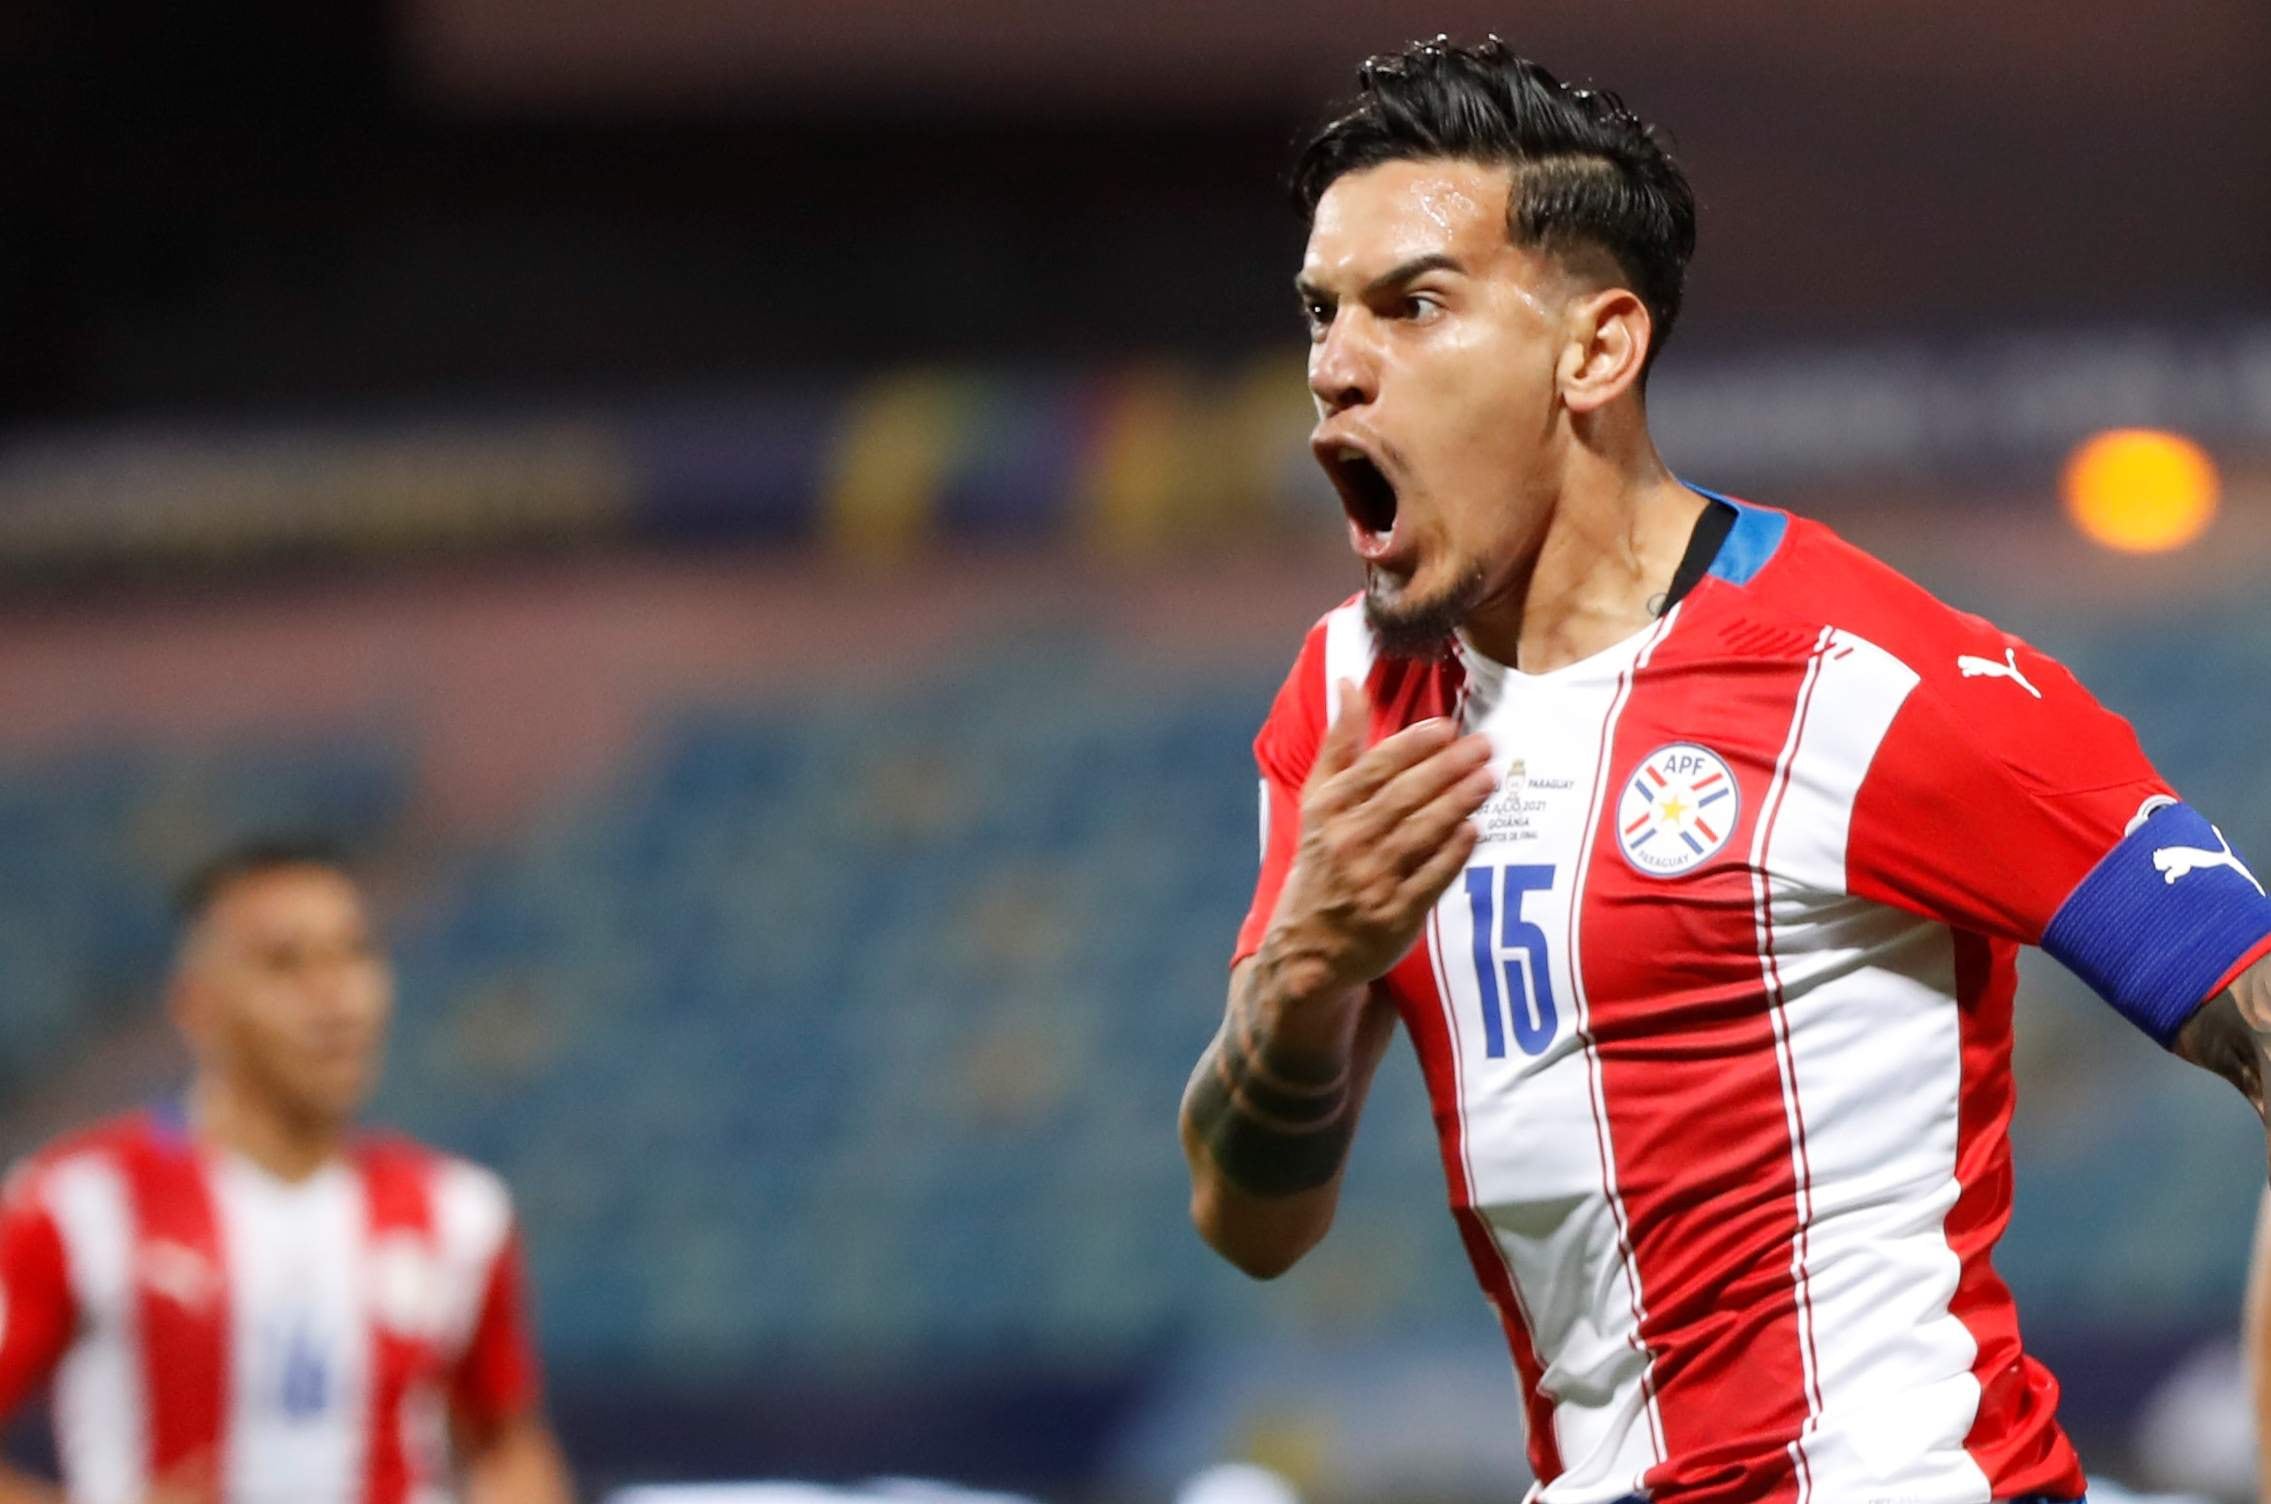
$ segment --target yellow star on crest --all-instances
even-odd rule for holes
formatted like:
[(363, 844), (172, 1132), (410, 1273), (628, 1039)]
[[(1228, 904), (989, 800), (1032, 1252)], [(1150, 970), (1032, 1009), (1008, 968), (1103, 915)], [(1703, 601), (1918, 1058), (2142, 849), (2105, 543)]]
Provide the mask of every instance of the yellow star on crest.
[(1675, 795), (1664, 800), (1659, 806), (1660, 813), (1667, 819), (1675, 823), (1682, 819), (1689, 808)]

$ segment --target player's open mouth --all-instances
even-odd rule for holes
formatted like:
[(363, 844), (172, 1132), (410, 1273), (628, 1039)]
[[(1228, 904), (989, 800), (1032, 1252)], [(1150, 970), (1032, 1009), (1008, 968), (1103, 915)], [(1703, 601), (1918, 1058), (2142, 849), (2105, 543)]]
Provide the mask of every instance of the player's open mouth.
[(1378, 464), (1364, 451), (1352, 445), (1338, 444), (1319, 452), (1320, 459), (1339, 494), (1350, 521), (1352, 548), (1368, 562), (1379, 562), (1393, 550), (1399, 505), (1396, 488)]

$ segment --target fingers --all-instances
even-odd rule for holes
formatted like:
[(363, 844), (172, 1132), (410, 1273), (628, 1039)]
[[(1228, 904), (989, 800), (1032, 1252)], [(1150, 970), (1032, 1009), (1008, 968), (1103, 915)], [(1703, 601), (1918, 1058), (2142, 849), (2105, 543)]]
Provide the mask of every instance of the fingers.
[(1315, 786), (1343, 772), (1356, 762), (1363, 749), (1363, 739), (1369, 727), (1370, 715), (1369, 697), (1360, 683), (1343, 677), (1336, 682), (1339, 709), (1319, 745), (1308, 784)]
[(1311, 780), (1306, 801), (1327, 812), (1359, 807), (1400, 774), (1440, 752), (1459, 739), (1456, 724), (1444, 718), (1432, 718), (1401, 729), (1362, 753), (1351, 765), (1330, 776)]
[(1495, 780), (1487, 768), (1444, 788), (1436, 798), (1387, 827), (1374, 841), (1381, 860), (1400, 881), (1425, 863), (1458, 830), (1467, 825), (1495, 788)]
[(1432, 907), (1464, 867), (1479, 840), (1479, 828), (1463, 817), (1409, 876), (1399, 891), (1398, 901), (1411, 912), (1423, 912)]
[(1486, 737), (1468, 736), (1459, 738), (1399, 772), (1376, 790), (1349, 815), (1359, 830), (1371, 839), (1385, 840), (1401, 836), (1420, 816), (1441, 801), (1456, 807), (1449, 818), (1424, 821), (1438, 837), (1457, 819), (1474, 812), (1497, 785), (1489, 766), (1491, 749)]
[(1377, 977), (1410, 947), (1416, 928), (1477, 847), (1481, 832), (1469, 821), (1497, 786), (1487, 737), (1461, 735), (1455, 719), (1437, 717), (1403, 728), (1367, 749), (1363, 744), (1371, 725), (1371, 702), (1361, 686), (1342, 679), (1338, 684), (1340, 711), (1321, 742), (1302, 796), (1302, 842), (1272, 925), (1304, 934), (1306, 943), (1337, 976), (1353, 981)]

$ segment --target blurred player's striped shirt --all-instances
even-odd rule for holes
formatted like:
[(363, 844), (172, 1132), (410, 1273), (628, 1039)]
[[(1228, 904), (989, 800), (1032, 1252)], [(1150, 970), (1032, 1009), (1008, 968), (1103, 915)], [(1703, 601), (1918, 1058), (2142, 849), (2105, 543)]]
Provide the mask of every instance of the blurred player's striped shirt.
[(238, 1504), (441, 1504), (447, 1492), (451, 1426), (496, 1426), (533, 1406), (538, 1376), (524, 1306), (517, 1239), (505, 1186), (491, 1173), (398, 1139), (370, 1140), (298, 1183), (283, 1182), (239, 1156), (199, 1147), (169, 1107), (117, 1120), (54, 1145), (11, 1175), (0, 1210), (0, 1416), (51, 1380), (58, 1452), (73, 1504), (140, 1504), (157, 1486), (210, 1479), (215, 1499)]

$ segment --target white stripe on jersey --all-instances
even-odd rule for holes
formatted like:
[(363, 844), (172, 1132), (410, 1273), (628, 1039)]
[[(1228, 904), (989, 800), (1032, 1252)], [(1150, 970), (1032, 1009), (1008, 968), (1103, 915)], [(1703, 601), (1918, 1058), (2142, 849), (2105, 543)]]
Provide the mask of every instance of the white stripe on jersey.
[(1775, 891), (1760, 890), (1761, 963), (1769, 984), (1798, 1177), (1802, 1225), (1794, 1246), (1809, 1415), (1801, 1450), (1801, 1496), (1832, 1500), (1900, 1494), (1921, 1499), (1990, 1499), (1989, 1484), (1963, 1445), (1978, 1404), (1975, 1340), (1949, 1308), (1961, 1269), (1942, 1227), (1954, 1203), (1961, 1055), (1953, 938), (1945, 927), (1845, 894), (1847, 838), (1853, 802), (1888, 729), (1919, 676), (1865, 639), (1831, 631), (1817, 650), (1768, 807), (1761, 815), (1752, 868), (1776, 874)]
[(1796, 1228), (1792, 1240), (1792, 1265), (1802, 1382), (1808, 1417), (1788, 1449), (1798, 1482), (1798, 1504), (1810, 1504), (1813, 1486), (1811, 1463), (1805, 1446), (1821, 1411), (1808, 1265), (1812, 1217), (1812, 1179), (1803, 1113), (1788, 1037), (1785, 993), (1777, 956), (1766, 877), (1772, 836), (1791, 782), (1794, 757), (1804, 732), (1832, 630), (1825, 627), (1818, 637), (1794, 705), (1788, 731), (1757, 820), (1751, 862), (1760, 965), (1774, 1036), (1797, 1209)]
[(1340, 712), (1338, 686), (1341, 679), (1348, 679), (1361, 686), (1367, 684), (1376, 655), (1374, 640), (1364, 615), (1363, 602), (1359, 600), (1339, 607), (1327, 615), (1324, 661), (1325, 682), (1324, 689), (1325, 721), (1329, 728)]
[(488, 1291), (490, 1273), (511, 1229), (510, 1196), (502, 1179), (484, 1167), (461, 1161), (444, 1161), (436, 1167), (431, 1185), (436, 1255), (441, 1264), (448, 1301), (439, 1326), (441, 1351), (453, 1356), (463, 1352), (481, 1313), (481, 1304)]
[(210, 1157), (207, 1176), (229, 1265), (230, 1313), (226, 1476), (231, 1504), (287, 1504), (310, 1499), (352, 1499), (363, 1489), (366, 1464), (370, 1330), (366, 1314), (365, 1213), (360, 1177), (346, 1164), (332, 1164), (297, 1184), (280, 1180), (235, 1154)]
[(1603, 1188), (1615, 1220), (1619, 1255), (1633, 1323), (1626, 1339), (1643, 1362), (1637, 1383), (1647, 1427), (1623, 1426), (1621, 1444), (1607, 1470), (1631, 1469), (1630, 1492), (1642, 1494), (1646, 1471), (1666, 1457), (1663, 1430), (1654, 1384), (1654, 1358), (1639, 1335), (1646, 1320), (1646, 1305), (1631, 1244), (1629, 1219), (1619, 1187), (1601, 1062), (1592, 1040), (1590, 1001), (1584, 982), (1581, 922), (1593, 850), (1604, 810), (1613, 808), (1607, 793), (1617, 776), (1609, 764), (1620, 714), (1631, 695), (1635, 679), (1682, 614), (1676, 605), (1647, 637), (1631, 667), (1617, 677), (1615, 694), (1601, 725), (1595, 773), (1568, 905), (1567, 944), (1569, 991), (1575, 1010), (1575, 1028), (1584, 1046), (1593, 1110), (1600, 1143)]
[[(1582, 889), (1584, 859), (1603, 807), (1617, 719), (1629, 695), (1631, 673), (1672, 629), (1676, 610), (1645, 634), (1562, 671), (1527, 676), (1469, 654), (1463, 730), (1488, 732), (1499, 749), (1523, 748), (1525, 780), (1567, 780), (1569, 787), (1528, 814), (1526, 829), (1501, 839), (1486, 836), (1468, 870), (1494, 873), (1491, 912), (1506, 910), (1504, 866), (1579, 852), (1575, 870), (1554, 869), (1551, 887), (1531, 890), (1516, 917), (1571, 943), (1547, 945), (1546, 968), (1554, 993), (1572, 1012), (1570, 1021), (1535, 1058), (1503, 1044), (1500, 1058), (1489, 1058), (1472, 907), (1456, 886), (1437, 907), (1431, 928), (1438, 983), (1453, 1049), (1470, 1193), (1504, 1262), (1544, 1368), (1539, 1387), (1553, 1402), (1554, 1437), (1565, 1471), (1538, 1496), (1543, 1502), (1629, 1494), (1662, 1455), (1648, 1354), (1639, 1336), (1644, 1299), (1634, 1266), (1582, 992), (1571, 907)], [(1505, 782), (1511, 751), (1501, 750), (1492, 768)]]
[(132, 1266), (136, 1237), (125, 1176), (105, 1156), (89, 1153), (68, 1158), (46, 1174), (42, 1196), (63, 1244), (73, 1300), (79, 1315), (75, 1339), (56, 1372), (53, 1391), (57, 1443), (74, 1504), (141, 1504), (147, 1489), (148, 1440), (145, 1387), (138, 1356), (139, 1307)]

